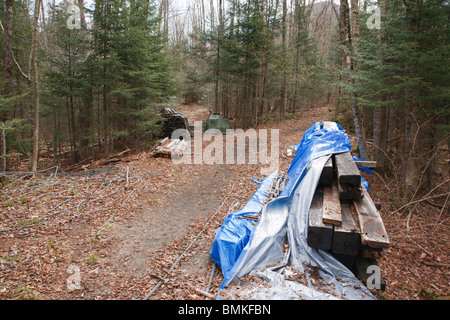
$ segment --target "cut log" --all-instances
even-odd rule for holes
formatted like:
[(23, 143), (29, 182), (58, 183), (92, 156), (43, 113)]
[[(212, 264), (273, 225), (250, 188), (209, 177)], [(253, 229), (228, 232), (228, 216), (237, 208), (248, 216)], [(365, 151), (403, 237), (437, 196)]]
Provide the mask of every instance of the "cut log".
[(341, 208), (342, 222), (341, 226), (334, 226), (333, 243), (332, 250), (334, 253), (354, 256), (358, 254), (360, 250), (361, 246), (361, 239), (359, 227), (356, 218), (352, 212), (352, 202), (344, 199), (341, 203)]
[(367, 245), (373, 248), (385, 248), (389, 246), (389, 241), (387, 233), (383, 222), (381, 217), (374, 204), (369, 194), (365, 188), (362, 188), (363, 194), (363, 199), (353, 201), (357, 214), (359, 222), (361, 234), (361, 241), (363, 245)]
[(307, 242), (309, 246), (315, 248), (325, 250), (330, 250), (332, 246), (333, 226), (329, 224), (324, 224), (322, 221), (322, 214), (323, 192), (323, 187), (319, 185), (316, 190), (311, 203), (309, 213), (309, 217), (307, 235)]
[(330, 186), (324, 186), (323, 191), (323, 204), (322, 219), (323, 223), (329, 223), (335, 225), (341, 225), (342, 221), (341, 208), (338, 189), (336, 183), (334, 183)]
[(339, 195), (340, 199), (345, 200), (357, 200), (362, 199), (363, 195), (362, 190), (361, 191), (362, 186), (357, 187), (353, 187), (346, 185), (339, 184)]
[(343, 152), (345, 153), (335, 154), (333, 157), (334, 161), (333, 165), (334, 165), (339, 186), (339, 192), (341, 199), (361, 199), (361, 177), (358, 169), (352, 157), (350, 152)]
[(319, 180), (319, 183), (323, 185), (331, 185), (333, 178), (333, 168), (332, 159), (331, 156), (324, 166)]

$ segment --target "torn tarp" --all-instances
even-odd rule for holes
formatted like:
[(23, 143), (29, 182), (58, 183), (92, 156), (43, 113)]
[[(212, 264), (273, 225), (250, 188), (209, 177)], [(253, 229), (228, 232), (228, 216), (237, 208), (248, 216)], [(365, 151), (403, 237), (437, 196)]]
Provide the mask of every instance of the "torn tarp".
[[(373, 298), (372, 294), (347, 268), (326, 251), (308, 247), (306, 239), (309, 208), (324, 165), (332, 154), (350, 151), (351, 146), (349, 138), (342, 128), (334, 122), (324, 123), (318, 122), (306, 131), (296, 150), (296, 154), (287, 172), (289, 180), (279, 197), (264, 204), (260, 199), (264, 196), (264, 186), (269, 187), (276, 175), (276, 171), (262, 181), (255, 195), (243, 209), (229, 215), (218, 230), (211, 251), (211, 257), (222, 269), (224, 280), (220, 289), (224, 288), (234, 280), (249, 274), (258, 275), (270, 284), (270, 289), (262, 289), (254, 294), (255, 299), (291, 299), (295, 298), (310, 299), (354, 299)], [(286, 265), (291, 270), (304, 271), (305, 267), (316, 267), (320, 269), (321, 284), (319, 290), (317, 283), (302, 287), (285, 278)], [(244, 212), (260, 213), (260, 217), (257, 224), (238, 218)], [(284, 253), (285, 241), (290, 248)]]

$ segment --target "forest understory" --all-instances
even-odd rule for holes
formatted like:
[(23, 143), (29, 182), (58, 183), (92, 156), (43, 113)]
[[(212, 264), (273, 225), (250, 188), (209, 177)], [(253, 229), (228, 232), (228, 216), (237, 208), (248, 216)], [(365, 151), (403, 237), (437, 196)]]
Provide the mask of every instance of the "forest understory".
[[(113, 163), (101, 162), (70, 172), (61, 167), (54, 167), (35, 175), (10, 175), (3, 181), (0, 222), (0, 298), (8, 300), (25, 299), (56, 300), (79, 299), (102, 300), (193, 300), (214, 299), (223, 277), (209, 255), (215, 232), (229, 213), (240, 208), (250, 199), (258, 186), (250, 178), (260, 178), (261, 164), (249, 165), (174, 164), (170, 158), (153, 158), (148, 149), (126, 153)], [(371, 197), (382, 204), (381, 214), (392, 244), (378, 260), (386, 286), (386, 291), (373, 291), (377, 299), (425, 300), (430, 299), (448, 299), (450, 295), (448, 246), (450, 225), (445, 197), (434, 197), (443, 191), (438, 189), (420, 198), (414, 198), (402, 208), (388, 194), (395, 194), (396, 182), (394, 176), (387, 176), (374, 170), (374, 175), (361, 173), (369, 184)], [(280, 129), (280, 170), (286, 171), (293, 157), (288, 147), (299, 143), (305, 131), (317, 121), (336, 119), (329, 106), (308, 109), (288, 120), (268, 122), (256, 129)], [(195, 105), (183, 105), (178, 110), (188, 116), (189, 121), (206, 120), (209, 114), (208, 108)], [(357, 139), (349, 131), (353, 146)]]

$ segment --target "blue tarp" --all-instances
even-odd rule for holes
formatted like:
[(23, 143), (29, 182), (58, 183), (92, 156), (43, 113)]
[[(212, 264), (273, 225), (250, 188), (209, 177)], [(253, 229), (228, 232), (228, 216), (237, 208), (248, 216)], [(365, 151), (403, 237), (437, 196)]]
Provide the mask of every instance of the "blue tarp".
[(267, 201), (268, 197), (267, 193), (270, 189), (277, 172), (274, 172), (263, 180), (259, 185), (258, 189), (252, 197), (242, 209), (228, 215), (221, 226), (218, 230), (210, 254), (212, 258), (218, 265), (221, 269), (223, 274), (228, 274), (237, 260), (243, 249), (248, 242), (251, 234), (255, 227), (255, 222), (249, 219), (243, 219), (242, 216), (247, 215), (256, 215), (260, 214), (263, 204)]
[[(339, 295), (351, 299), (370, 298), (371, 294), (365, 289), (349, 289), (350, 284), (355, 285), (351, 288), (361, 288), (362, 284), (357, 280), (349, 270), (327, 252), (309, 247), (306, 243), (306, 229), (310, 204), (324, 165), (332, 154), (350, 151), (351, 147), (350, 140), (341, 126), (334, 122), (327, 122), (326, 126), (321, 122), (317, 122), (306, 131), (299, 145), (293, 147), (297, 152), (287, 172), (289, 180), (279, 197), (264, 204), (263, 200), (277, 175), (277, 171), (262, 180), (258, 189), (244, 208), (227, 216), (222, 225), (217, 231), (211, 250), (211, 258), (221, 267), (224, 278), (221, 289), (237, 278), (253, 272), (264, 271), (264, 279), (274, 281), (271, 293), (265, 293), (264, 298), (272, 298), (276, 297), (286, 299), (297, 297), (301, 289), (290, 281), (283, 281), (283, 289), (277, 289), (280, 282), (280, 275), (264, 268), (279, 261), (300, 270), (305, 262), (323, 269), (323, 275), (332, 285), (333, 295), (303, 288), (304, 298), (314, 299), (318, 298), (329, 299)], [(257, 224), (250, 220), (238, 218), (244, 215), (257, 215), (261, 215)], [(282, 252), (286, 239), (290, 245), (288, 254)], [(344, 280), (346, 284), (339, 282)]]

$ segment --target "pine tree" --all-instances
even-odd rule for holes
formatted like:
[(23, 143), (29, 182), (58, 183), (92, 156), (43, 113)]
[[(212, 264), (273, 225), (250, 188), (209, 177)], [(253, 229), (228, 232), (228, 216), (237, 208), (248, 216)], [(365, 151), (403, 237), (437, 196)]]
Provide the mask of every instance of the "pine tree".
[(315, 40), (311, 38), (309, 29), (312, 9), (312, 5), (305, 3), (307, 1), (299, 0), (295, 1), (293, 25), (294, 30), (292, 40), (291, 51), (292, 61), (291, 65), (293, 70), (292, 77), (292, 87), (290, 95), (291, 109), (293, 113), (299, 111), (302, 106), (306, 106), (316, 99), (311, 99), (314, 94), (315, 89), (320, 87), (317, 81), (322, 71), (321, 66), (321, 60), (318, 54)]
[[(374, 127), (381, 125), (386, 130), (402, 138), (397, 140), (398, 153), (397, 157), (390, 155), (394, 160), (398, 160), (404, 174), (403, 183), (414, 191), (419, 187), (429, 188), (432, 184), (432, 175), (437, 146), (448, 134), (448, 88), (449, 84), (448, 43), (449, 27), (448, 23), (449, 11), (444, 1), (437, 0), (425, 2), (419, 0), (409, 1), (390, 0), (385, 5), (381, 31), (362, 28), (361, 39), (356, 45), (355, 56), (358, 66), (354, 73), (355, 81), (353, 88), (358, 94), (360, 105), (373, 109), (375, 114), (381, 110), (385, 110), (387, 124), (374, 123)], [(392, 152), (394, 144), (389, 151), (386, 144), (382, 145), (383, 138), (378, 140), (376, 145), (383, 153)], [(380, 121), (377, 116), (373, 121)], [(363, 20), (368, 15), (363, 15)]]
[(48, 54), (51, 68), (47, 72), (47, 87), (45, 100), (52, 110), (48, 115), (53, 117), (55, 134), (54, 149), (63, 137), (57, 127), (61, 117), (65, 115), (69, 135), (65, 140), (70, 143), (74, 163), (89, 155), (91, 145), (97, 140), (97, 145), (102, 147), (104, 155), (108, 155), (113, 149), (123, 143), (135, 141), (143, 135), (155, 137), (158, 126), (155, 120), (156, 114), (155, 105), (177, 93), (172, 74), (172, 68), (163, 49), (163, 40), (158, 31), (158, 23), (154, 6), (143, 0), (127, 2), (118, 1), (97, 1), (92, 12), (93, 24), (89, 29), (83, 24), (81, 29), (67, 29), (66, 24), (68, 2), (62, 4), (53, 10), (53, 24), (54, 46)]
[(77, 162), (81, 159), (80, 148), (81, 140), (85, 144), (87, 130), (84, 128), (89, 128), (90, 123), (89, 118), (84, 114), (90, 112), (84, 108), (86, 101), (89, 97), (90, 82), (88, 76), (87, 70), (89, 45), (87, 36), (86, 26), (80, 29), (75, 28), (69, 29), (66, 22), (68, 18), (67, 10), (70, 2), (65, 2), (52, 9), (50, 17), (49, 26), (52, 32), (52, 50), (47, 53), (47, 58), (50, 66), (45, 73), (45, 83), (46, 89), (43, 96), (43, 102), (51, 108), (42, 115), (55, 118), (65, 115), (68, 130), (59, 130), (55, 125), (53, 129), (54, 139), (54, 151), (56, 154), (56, 144), (61, 143), (62, 135), (68, 134), (67, 139), (69, 143), (73, 162)]

